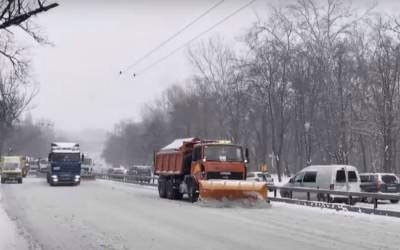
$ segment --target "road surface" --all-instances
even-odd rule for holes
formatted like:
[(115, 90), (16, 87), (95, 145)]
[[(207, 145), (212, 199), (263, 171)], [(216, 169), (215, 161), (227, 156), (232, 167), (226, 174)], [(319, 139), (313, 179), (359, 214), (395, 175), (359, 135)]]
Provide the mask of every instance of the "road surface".
[(2, 197), (0, 204), (17, 226), (20, 234), (26, 242), (26, 249), (182, 249), (393, 249), (400, 249), (400, 219), (387, 217), (344, 212), (278, 203), (273, 203), (271, 207), (264, 206), (256, 208), (203, 206), (200, 202), (193, 204), (186, 201), (174, 201), (159, 199), (155, 188), (100, 180), (83, 182), (78, 187), (49, 187), (44, 179), (34, 178), (25, 178), (23, 185), (15, 184), (1, 185), (0, 190)]

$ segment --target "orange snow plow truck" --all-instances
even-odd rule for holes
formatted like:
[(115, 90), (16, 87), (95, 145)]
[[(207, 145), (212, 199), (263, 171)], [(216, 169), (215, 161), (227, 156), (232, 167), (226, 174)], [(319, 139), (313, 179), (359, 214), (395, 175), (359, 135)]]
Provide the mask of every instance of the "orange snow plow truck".
[(155, 154), (154, 165), (154, 174), (159, 176), (158, 183), (159, 196), (162, 198), (175, 199), (182, 199), (183, 195), (187, 194), (190, 201), (195, 202), (200, 197), (201, 200), (236, 200), (240, 199), (259, 200), (267, 200), (267, 188), (265, 183), (259, 182), (246, 182), (248, 155), (247, 148), (244, 155), (242, 146), (234, 144), (229, 141), (213, 140), (202, 140), (198, 138), (187, 138), (185, 139), (178, 139), (163, 148)]

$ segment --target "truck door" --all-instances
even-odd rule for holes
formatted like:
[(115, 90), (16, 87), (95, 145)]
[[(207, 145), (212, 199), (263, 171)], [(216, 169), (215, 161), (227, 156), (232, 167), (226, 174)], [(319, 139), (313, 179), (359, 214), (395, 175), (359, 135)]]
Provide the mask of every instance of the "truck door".
[(191, 175), (195, 176), (197, 180), (199, 180), (203, 178), (202, 173), (204, 170), (201, 163), (202, 159), (202, 147), (200, 146), (196, 146), (193, 151), (191, 169)]
[[(315, 171), (307, 171), (304, 176), (303, 178), (302, 187), (307, 188), (317, 188), (316, 186), (317, 172)], [(318, 200), (317, 197), (317, 193), (310, 193), (310, 200)], [(301, 196), (305, 198), (303, 199), (307, 199), (307, 193), (303, 192)]]
[[(294, 178), (294, 184), (293, 182), (292, 187), (303, 187), (303, 182), (304, 172), (300, 172), (302, 173), (298, 173)], [(297, 199), (305, 199), (303, 198), (307, 196), (305, 195), (304, 194), (304, 193), (296, 191), (293, 191), (292, 194), (292, 198)]]

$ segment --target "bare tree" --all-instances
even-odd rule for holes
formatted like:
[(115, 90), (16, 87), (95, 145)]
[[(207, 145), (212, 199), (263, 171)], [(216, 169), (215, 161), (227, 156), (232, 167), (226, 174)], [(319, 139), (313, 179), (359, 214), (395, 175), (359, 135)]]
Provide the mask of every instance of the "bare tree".
[(41, 13), (58, 6), (58, 3), (49, 3), (45, 0), (2, 0), (0, 3), (0, 62), (2, 66), (0, 81), (0, 153), (7, 131), (27, 106), (35, 94), (35, 89), (32, 93), (25, 92), (29, 89), (27, 85), (31, 82), (28, 79), (28, 70), (29, 62), (25, 56), (25, 48), (16, 45), (15, 36), (15, 29), (21, 29), (36, 41), (42, 44), (46, 43), (46, 39), (41, 35), (38, 27), (32, 22), (31, 18)]
[(0, 152), (1, 154), (3, 144), (8, 131), (20, 115), (30, 102), (35, 94), (35, 92), (21, 91), (21, 82), (18, 77), (12, 75), (4, 76), (0, 74)]
[(400, 83), (400, 41), (393, 31), (393, 22), (390, 20), (384, 20), (381, 16), (375, 20), (371, 37), (371, 43), (373, 47), (371, 58), (371, 65), (369, 73), (369, 83), (373, 94), (376, 123), (382, 140), (383, 166), (384, 171), (390, 172), (395, 170), (394, 157), (395, 152), (396, 138), (395, 134), (399, 127), (399, 123)]
[(58, 6), (58, 3), (50, 3), (46, 0), (0, 0), (0, 55), (4, 57), (11, 65), (11, 69), (14, 70), (14, 75), (21, 77), (21, 78), (25, 76), (28, 65), (28, 61), (24, 57), (25, 48), (15, 46), (15, 36), (13, 28), (18, 28), (22, 30), (39, 43), (46, 43), (47, 39), (41, 34), (38, 26), (32, 22), (31, 18), (39, 14), (47, 11)]

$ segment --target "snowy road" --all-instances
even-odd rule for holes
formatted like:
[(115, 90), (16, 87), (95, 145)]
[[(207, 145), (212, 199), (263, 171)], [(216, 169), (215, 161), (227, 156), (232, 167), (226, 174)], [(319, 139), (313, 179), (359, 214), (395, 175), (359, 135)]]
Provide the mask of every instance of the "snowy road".
[(26, 178), (23, 185), (13, 184), (1, 185), (0, 191), (2, 195), (1, 203), (12, 220), (16, 221), (20, 232), (31, 249), (400, 249), (400, 219), (380, 216), (350, 213), (278, 203), (274, 203), (271, 208), (228, 208), (205, 207), (198, 203), (192, 204), (185, 201), (174, 201), (159, 199), (155, 187), (149, 187), (97, 180), (83, 182), (79, 187), (49, 187), (44, 179)]

